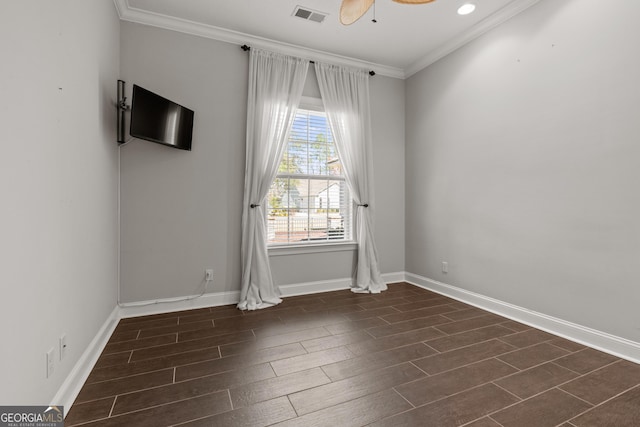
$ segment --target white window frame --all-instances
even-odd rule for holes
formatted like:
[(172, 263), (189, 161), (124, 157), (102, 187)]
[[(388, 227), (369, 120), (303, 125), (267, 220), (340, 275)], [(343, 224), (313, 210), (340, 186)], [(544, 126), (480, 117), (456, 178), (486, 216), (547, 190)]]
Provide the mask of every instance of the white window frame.
[[(349, 251), (353, 251), (357, 250), (357, 243), (354, 238), (354, 215), (355, 211), (352, 207), (350, 210), (350, 239), (335, 241), (328, 240), (326, 241), (317, 241), (306, 243), (267, 243), (269, 256), (280, 256), (296, 254), (303, 254), (329, 252)], [(302, 96), (298, 109), (325, 112), (323, 101), (319, 98)], [(318, 177), (313, 175), (300, 175), (301, 180), (307, 178), (312, 179)], [(350, 202), (353, 208), (353, 199), (350, 197)], [(268, 215), (268, 210), (264, 213)]]

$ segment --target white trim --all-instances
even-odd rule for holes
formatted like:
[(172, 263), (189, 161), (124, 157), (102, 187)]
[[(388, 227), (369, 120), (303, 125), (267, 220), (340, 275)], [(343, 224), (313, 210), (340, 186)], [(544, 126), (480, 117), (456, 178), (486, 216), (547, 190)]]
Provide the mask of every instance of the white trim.
[(339, 290), (349, 289), (351, 287), (352, 279), (337, 279), (335, 280), (331, 280), (314, 282), (310, 282), (298, 284), (280, 285), (279, 287), (280, 293), (283, 298), (293, 296), (313, 294)]
[(208, 293), (201, 296), (188, 296), (178, 302), (171, 298), (167, 299), (154, 300), (120, 304), (120, 318), (124, 318), (142, 316), (194, 309), (233, 304), (237, 304), (240, 300), (240, 291), (232, 291), (228, 292), (224, 292)]
[(358, 243), (351, 241), (346, 242), (318, 244), (294, 245), (268, 246), (268, 251), (269, 257), (305, 254), (347, 251), (355, 251), (358, 247)]
[(282, 42), (235, 31), (134, 8), (130, 6), (128, 0), (113, 0), (120, 20), (142, 24), (235, 44), (247, 44), (311, 60), (316, 60), (341, 65), (372, 70), (381, 75), (401, 79), (406, 79), (485, 33), (510, 19), (540, 1), (538, 0), (515, 0), (469, 29), (444, 44), (404, 69), (370, 62)]
[[(395, 272), (382, 275), (386, 283), (407, 282), (413, 285), (439, 293), (463, 302), (588, 346), (636, 363), (640, 363), (640, 344), (629, 340), (537, 312), (414, 274), (406, 272)], [(85, 382), (121, 318), (138, 316), (239, 303), (240, 291), (230, 291), (206, 294), (201, 297), (183, 301), (172, 301), (171, 299), (148, 301), (126, 304), (116, 307), (95, 336), (59, 389), (51, 403), (70, 408)], [(339, 290), (350, 289), (352, 281), (348, 279), (342, 279), (285, 285), (279, 287), (283, 297), (311, 294)]]
[(636, 363), (640, 363), (640, 343), (636, 342), (577, 324), (482, 295), (431, 279), (410, 273), (405, 273), (405, 280), (409, 283), (419, 287), (433, 291), (502, 316), (585, 345)]
[[(197, 298), (193, 297), (180, 301), (165, 299), (125, 303), (116, 306), (96, 335), (87, 347), (52, 399), (51, 405), (62, 405), (69, 410), (79, 393), (114, 331), (120, 319), (141, 316), (200, 308), (226, 305), (239, 303), (240, 297), (240, 291), (229, 291), (227, 292), (209, 293)], [(310, 294), (345, 289), (349, 289), (351, 285), (351, 279), (337, 279), (339, 280), (322, 281), (280, 286), (283, 297), (305, 294)], [(388, 277), (393, 281), (401, 281), (405, 273), (393, 273), (384, 275), (385, 281)]]
[(119, 310), (116, 306), (94, 338), (89, 344), (81, 356), (65, 379), (52, 400), (51, 405), (62, 405), (68, 412), (88, 377), (94, 366), (116, 327), (119, 319)]
[(405, 69), (405, 79), (418, 72), (465, 45), (492, 29), (507, 21), (540, 1), (541, 0), (515, 0), (493, 14), (487, 17), (471, 28), (450, 40), (421, 59), (415, 62)]
[[(279, 288), (281, 295), (284, 298), (292, 296), (306, 295), (341, 290), (350, 289), (352, 284), (352, 279), (348, 278), (341, 279), (323, 281), (311, 282), (298, 284), (280, 285)], [(405, 272), (398, 272), (394, 273), (390, 273), (382, 274), (382, 277), (386, 284), (400, 282), (404, 281), (405, 276)]]
[(245, 44), (307, 59), (375, 71), (378, 74), (394, 78), (405, 79), (404, 71), (399, 68), (356, 59), (323, 51), (307, 48), (235, 31), (156, 13), (151, 12), (131, 7), (126, 0), (113, 0), (121, 20), (162, 28), (197, 36), (240, 45)]
[(120, 319), (124, 318), (200, 308), (239, 303), (240, 291), (232, 291), (206, 294), (200, 297), (182, 301), (173, 301), (169, 299), (138, 302), (116, 306), (94, 338), (89, 344), (64, 381), (53, 398), (51, 404), (64, 406), (68, 412), (92, 370), (114, 331)]
[(386, 273), (382, 274), (382, 277), (385, 283), (388, 284), (401, 282), (405, 282), (406, 273), (404, 272), (397, 272), (393, 273)]

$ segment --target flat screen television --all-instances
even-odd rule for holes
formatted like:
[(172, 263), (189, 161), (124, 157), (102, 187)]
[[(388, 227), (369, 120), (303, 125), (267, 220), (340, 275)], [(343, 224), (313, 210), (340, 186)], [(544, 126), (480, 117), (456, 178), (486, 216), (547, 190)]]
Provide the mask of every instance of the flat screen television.
[(150, 91), (134, 84), (132, 98), (130, 128), (130, 136), (162, 144), (176, 148), (190, 151), (192, 143), (192, 134), (194, 115), (194, 111), (180, 105)]

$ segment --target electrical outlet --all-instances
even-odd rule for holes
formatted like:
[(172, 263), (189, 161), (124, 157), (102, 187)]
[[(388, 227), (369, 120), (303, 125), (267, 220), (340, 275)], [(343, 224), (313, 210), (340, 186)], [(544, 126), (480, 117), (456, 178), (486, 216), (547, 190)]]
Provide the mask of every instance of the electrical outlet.
[(444, 261), (442, 263), (442, 273), (448, 273), (449, 269), (448, 262)]
[(59, 339), (59, 350), (60, 360), (62, 361), (64, 358), (66, 354), (67, 344), (67, 339), (66, 334), (63, 334)]
[(205, 272), (205, 280), (208, 281), (213, 281), (213, 274), (214, 270), (212, 269), (206, 269)]
[(46, 364), (47, 368), (46, 373), (46, 377), (49, 378), (51, 377), (54, 371), (55, 360), (54, 358), (55, 354), (55, 350), (56, 349), (52, 348), (46, 353)]

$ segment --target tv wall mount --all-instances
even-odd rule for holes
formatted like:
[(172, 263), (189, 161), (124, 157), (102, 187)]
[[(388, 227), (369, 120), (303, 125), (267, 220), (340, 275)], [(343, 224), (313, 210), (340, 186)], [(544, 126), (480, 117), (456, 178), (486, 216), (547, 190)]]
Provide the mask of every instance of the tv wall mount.
[(125, 87), (125, 82), (122, 80), (117, 80), (117, 102), (116, 106), (117, 110), (117, 140), (118, 144), (123, 144), (129, 141), (125, 141), (125, 114), (130, 108), (130, 106), (126, 104)]

